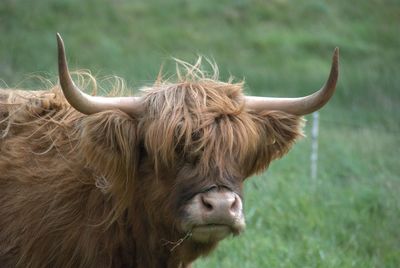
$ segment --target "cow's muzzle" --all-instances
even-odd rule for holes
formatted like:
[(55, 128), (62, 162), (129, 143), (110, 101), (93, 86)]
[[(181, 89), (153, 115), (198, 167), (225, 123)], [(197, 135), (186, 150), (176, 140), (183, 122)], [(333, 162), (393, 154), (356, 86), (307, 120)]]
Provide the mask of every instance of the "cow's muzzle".
[(191, 232), (192, 239), (193, 239), (199, 242), (208, 242), (221, 240), (231, 234), (236, 235), (240, 233), (245, 227), (242, 202), (241, 198), (236, 193), (224, 188), (223, 189), (215, 188), (215, 189), (195, 195), (185, 207), (185, 218), (182, 225), (184, 232)]

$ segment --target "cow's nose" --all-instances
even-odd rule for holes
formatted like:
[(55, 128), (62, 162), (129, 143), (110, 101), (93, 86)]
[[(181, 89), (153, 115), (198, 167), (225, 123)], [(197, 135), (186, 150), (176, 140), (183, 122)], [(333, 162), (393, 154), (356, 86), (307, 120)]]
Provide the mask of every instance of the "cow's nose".
[(216, 223), (227, 224), (241, 216), (242, 210), (242, 203), (239, 196), (235, 193), (230, 191), (209, 191), (201, 194), (201, 209), (203, 214), (208, 220)]

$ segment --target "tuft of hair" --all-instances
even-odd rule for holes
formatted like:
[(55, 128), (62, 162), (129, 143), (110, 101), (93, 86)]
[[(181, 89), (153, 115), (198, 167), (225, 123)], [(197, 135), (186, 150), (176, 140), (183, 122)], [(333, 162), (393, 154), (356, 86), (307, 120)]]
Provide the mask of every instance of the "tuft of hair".
[[(110, 225), (126, 206), (130, 199), (125, 187), (134, 173), (128, 176), (134, 168), (134, 162), (129, 162), (136, 152), (129, 142), (135, 138), (130, 134), (135, 132), (133, 119), (119, 111), (110, 111), (90, 116), (86, 116), (73, 109), (65, 98), (59, 85), (44, 78), (39, 78), (47, 89), (32, 91), (16, 89), (0, 89), (0, 145), (13, 142), (13, 147), (25, 143), (30, 145), (22, 151), (31, 150), (34, 155), (43, 156), (57, 155), (65, 160), (73, 154), (82, 157), (88, 167), (95, 169), (97, 180), (89, 183), (100, 187), (103, 193), (110, 193), (116, 196), (116, 206), (106, 220)], [(112, 88), (107, 95), (112, 96), (126, 95), (127, 91), (124, 80), (118, 77), (108, 77), (98, 82), (90, 72), (82, 70), (72, 73), (78, 87), (95, 95), (106, 92), (102, 85)], [(65, 161), (67, 168), (74, 169), (74, 163)], [(13, 149), (12, 155), (17, 157), (18, 150)], [(51, 176), (51, 170), (48, 170), (47, 176)], [(101, 184), (99, 178), (103, 178)]]

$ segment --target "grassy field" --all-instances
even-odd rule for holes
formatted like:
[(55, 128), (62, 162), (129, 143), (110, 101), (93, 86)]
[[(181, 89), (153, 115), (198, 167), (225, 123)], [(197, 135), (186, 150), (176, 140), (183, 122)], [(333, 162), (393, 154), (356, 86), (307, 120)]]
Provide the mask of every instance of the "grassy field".
[(226, 240), (210, 257), (197, 261), (196, 267), (400, 267), (400, 75), (400, 0), (345, 1), (229, 0), (177, 0), (169, 1), (87, 0), (38, 0), (34, 1), (1, 0), (0, 7), (0, 86), (36, 88), (41, 84), (33, 79), (20, 83), (32, 74), (54, 78), (56, 74), (55, 33), (60, 32), (64, 37), (72, 69), (88, 68), (97, 76), (117, 75), (125, 78), (129, 86), (135, 89), (153, 83), (162, 62), (169, 73), (173, 73), (172, 56), (193, 62), (199, 54), (212, 58), (219, 64), (222, 80), (231, 75), (246, 81), (246, 91), (250, 94), (277, 96), (297, 96), (309, 93), (319, 88), (327, 76), (334, 47), (341, 47), (341, 74), (337, 93), (327, 107), (321, 111), (318, 177), (314, 182), (309, 176), (310, 137), (300, 141), (287, 157), (274, 163), (266, 173), (248, 180), (245, 191), (246, 197), (247, 231), (240, 237)]

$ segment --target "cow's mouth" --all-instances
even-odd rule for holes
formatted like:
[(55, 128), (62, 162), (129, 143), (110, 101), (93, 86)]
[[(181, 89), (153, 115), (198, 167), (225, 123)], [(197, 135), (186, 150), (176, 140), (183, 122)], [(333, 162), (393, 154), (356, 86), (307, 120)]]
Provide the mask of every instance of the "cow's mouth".
[(206, 224), (202, 225), (197, 225), (192, 228), (191, 233), (192, 239), (198, 242), (214, 242), (219, 241), (223, 239), (232, 234), (237, 234), (241, 231), (237, 230), (234, 230), (231, 225), (221, 224)]

